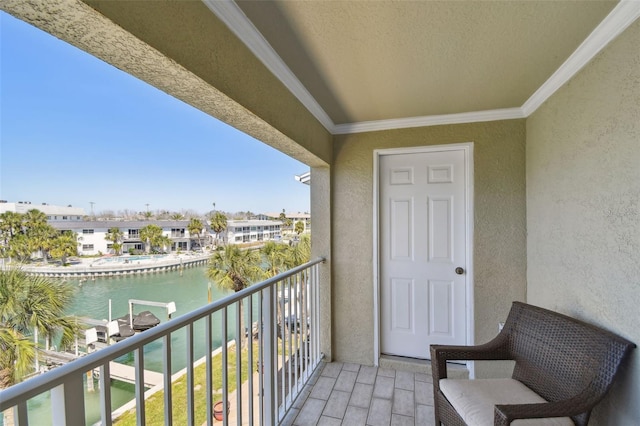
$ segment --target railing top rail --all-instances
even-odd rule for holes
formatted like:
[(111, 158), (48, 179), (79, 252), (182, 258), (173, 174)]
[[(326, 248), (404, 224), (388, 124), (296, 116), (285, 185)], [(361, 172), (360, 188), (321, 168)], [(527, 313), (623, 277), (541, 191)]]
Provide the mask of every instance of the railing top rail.
[(73, 374), (82, 374), (104, 364), (106, 360), (111, 360), (123, 355), (186, 326), (206, 316), (214, 313), (242, 299), (257, 293), (278, 282), (325, 261), (325, 257), (320, 257), (235, 293), (194, 310), (115, 344), (86, 355), (74, 361), (0, 391), (0, 413), (22, 401), (30, 398), (64, 383), (66, 377)]

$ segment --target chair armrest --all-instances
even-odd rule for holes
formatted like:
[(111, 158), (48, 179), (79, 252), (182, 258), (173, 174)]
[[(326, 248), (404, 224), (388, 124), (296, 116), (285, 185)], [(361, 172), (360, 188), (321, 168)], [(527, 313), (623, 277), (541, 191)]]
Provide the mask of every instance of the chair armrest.
[(431, 345), (430, 349), (434, 386), (440, 379), (447, 378), (446, 362), (454, 360), (505, 360), (512, 359), (509, 353), (507, 345), (508, 339), (505, 333), (501, 333), (492, 340), (482, 345), (470, 346), (457, 346)]
[(595, 402), (594, 395), (587, 391), (568, 399), (552, 402), (531, 404), (514, 404), (496, 405), (494, 409), (494, 426), (509, 426), (513, 420), (520, 419), (549, 418), (562, 417), (570, 417), (582, 414), (590, 410)]

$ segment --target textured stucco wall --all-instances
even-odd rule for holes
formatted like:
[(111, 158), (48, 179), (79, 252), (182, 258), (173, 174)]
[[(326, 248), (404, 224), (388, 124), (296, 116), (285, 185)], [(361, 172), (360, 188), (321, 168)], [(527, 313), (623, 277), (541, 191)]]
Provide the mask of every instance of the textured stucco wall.
[[(372, 254), (373, 250), (372, 228), (373, 210), (373, 150), (378, 149), (474, 142), (475, 230), (474, 239), (475, 297), (475, 342), (486, 342), (497, 334), (497, 323), (504, 320), (513, 300), (524, 300), (526, 267), (525, 202), (525, 120), (511, 120), (494, 122), (428, 127), (337, 136), (334, 145), (334, 165), (332, 169), (333, 207), (333, 353), (335, 359), (370, 364), (374, 362), (373, 285)], [(491, 369), (479, 365), (478, 375), (491, 375)]]
[(91, 7), (80, 0), (3, 0), (0, 4), (1, 9), (89, 53), (279, 150), (311, 166), (322, 167), (331, 163), (332, 136), (216, 17), (201, 1), (158, 2), (136, 1), (87, 1)]
[(327, 360), (332, 360), (331, 335), (331, 326), (332, 322), (331, 313), (331, 290), (332, 276), (331, 271), (332, 267), (331, 244), (332, 227), (331, 210), (331, 171), (329, 167), (311, 168), (311, 188), (310, 195), (312, 222), (312, 259), (319, 257), (325, 257), (325, 263), (319, 266), (320, 306), (320, 349)]
[[(528, 238), (528, 299), (530, 303), (566, 313), (611, 330), (640, 345), (640, 113), (640, 22), (636, 22), (615, 40), (577, 75), (527, 120), (527, 216)], [(591, 424), (608, 425), (640, 424), (640, 351), (636, 350), (610, 396), (597, 407)]]

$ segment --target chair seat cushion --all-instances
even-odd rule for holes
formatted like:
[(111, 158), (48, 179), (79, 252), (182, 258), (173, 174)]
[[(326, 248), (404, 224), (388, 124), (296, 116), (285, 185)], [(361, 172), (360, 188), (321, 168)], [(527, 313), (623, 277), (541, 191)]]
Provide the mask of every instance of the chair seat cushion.
[[(480, 379), (474, 380), (452, 379), (440, 379), (440, 389), (444, 395), (468, 426), (494, 426), (494, 406), (500, 404), (520, 404), (541, 403), (548, 402), (519, 381), (509, 378), (507, 379)], [(514, 426), (574, 426), (573, 421), (568, 417), (561, 418), (531, 419), (520, 419), (510, 423)]]

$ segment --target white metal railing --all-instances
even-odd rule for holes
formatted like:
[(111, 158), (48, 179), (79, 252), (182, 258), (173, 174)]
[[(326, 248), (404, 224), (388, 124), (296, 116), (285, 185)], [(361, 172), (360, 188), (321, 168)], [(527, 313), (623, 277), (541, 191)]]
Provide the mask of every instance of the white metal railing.
[[(110, 362), (133, 351), (134, 364), (136, 424), (145, 425), (145, 345), (158, 340), (162, 342), (162, 367), (164, 399), (164, 425), (173, 424), (171, 355), (181, 350), (186, 351), (187, 424), (192, 425), (196, 423), (194, 363), (195, 359), (194, 342), (198, 337), (205, 342), (206, 397), (206, 419), (209, 426), (214, 423), (214, 398), (219, 399), (223, 407), (231, 406), (231, 412), (223, 414), (222, 424), (274, 425), (281, 421), (322, 359), (319, 340), (320, 328), (318, 267), (325, 259), (319, 258), (176, 318), (6, 389), (0, 392), (0, 413), (14, 406), (15, 424), (21, 426), (29, 425), (27, 403), (30, 399), (49, 391), (51, 392), (51, 417), (54, 425), (85, 425), (84, 377), (88, 371), (98, 370), (102, 426), (112, 426), (110, 379)], [(241, 350), (237, 350), (235, 366), (228, 363), (230, 344), (220, 344), (222, 363), (221, 371), (213, 371), (214, 331), (221, 335), (223, 342), (231, 342), (235, 338), (228, 332), (235, 329), (234, 336), (241, 336), (241, 319), (243, 315), (247, 320), (248, 352), (244, 361)], [(172, 334), (186, 332), (186, 348), (171, 346)], [(222, 375), (222, 393), (216, 398), (213, 387), (213, 375)], [(228, 374), (236, 371), (235, 398), (229, 390), (232, 384)], [(195, 333), (194, 323), (204, 321), (205, 326), (203, 335)], [(254, 360), (253, 345), (257, 345), (257, 359)], [(242, 370), (247, 372), (247, 381), (242, 381)]]

